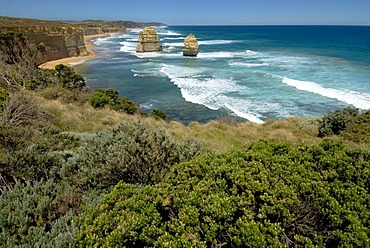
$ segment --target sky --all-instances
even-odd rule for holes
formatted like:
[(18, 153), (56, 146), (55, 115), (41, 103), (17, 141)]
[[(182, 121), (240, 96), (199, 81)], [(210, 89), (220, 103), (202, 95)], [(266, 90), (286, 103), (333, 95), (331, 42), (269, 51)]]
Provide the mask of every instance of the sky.
[(165, 23), (169, 25), (292, 25), (296, 24), (311, 25), (370, 25), (370, 0), (178, 0), (174, 1), (152, 0), (0, 0), (0, 16), (6, 16), (30, 18), (49, 20), (77, 20), (92, 19), (115, 20), (127, 20), (143, 22), (149, 22), (153, 21)]

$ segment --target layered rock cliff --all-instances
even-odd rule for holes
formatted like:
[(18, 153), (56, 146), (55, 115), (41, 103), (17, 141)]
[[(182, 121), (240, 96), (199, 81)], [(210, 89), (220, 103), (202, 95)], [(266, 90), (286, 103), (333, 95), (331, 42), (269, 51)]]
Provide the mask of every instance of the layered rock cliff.
[(160, 43), (160, 40), (155, 29), (151, 27), (149, 27), (142, 31), (140, 31), (138, 39), (138, 43), (137, 47), (136, 52), (152, 52), (163, 51), (163, 49)]
[(183, 54), (185, 56), (197, 56), (198, 52), (198, 43), (196, 37), (193, 35), (191, 34), (187, 36), (184, 41)]
[(67, 57), (87, 55), (87, 52), (84, 41), (84, 33), (82, 29), (66, 23), (61, 22), (41, 21), (41, 20), (1, 17), (0, 32), (13, 32), (22, 33), (27, 36), (30, 43), (35, 45), (42, 54), (41, 58), (39, 62), (42, 63), (48, 61)]
[(93, 20), (83, 20), (85, 21), (77, 22), (71, 22), (68, 24), (72, 24), (74, 27), (79, 28), (83, 30), (84, 35), (92, 35), (108, 33), (126, 33), (126, 26), (123, 24), (126, 22), (120, 21), (113, 21)]

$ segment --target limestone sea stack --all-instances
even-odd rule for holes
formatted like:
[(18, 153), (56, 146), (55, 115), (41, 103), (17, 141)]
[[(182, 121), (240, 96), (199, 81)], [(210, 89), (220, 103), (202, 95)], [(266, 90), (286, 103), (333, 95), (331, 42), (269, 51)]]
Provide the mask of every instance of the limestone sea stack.
[(138, 43), (136, 50), (136, 52), (140, 53), (147, 52), (152, 52), (163, 51), (163, 49), (160, 43), (160, 40), (155, 29), (151, 27), (149, 27), (144, 30), (139, 32)]
[(198, 43), (196, 37), (193, 35), (191, 34), (187, 36), (184, 41), (183, 54), (185, 56), (197, 56), (198, 52)]

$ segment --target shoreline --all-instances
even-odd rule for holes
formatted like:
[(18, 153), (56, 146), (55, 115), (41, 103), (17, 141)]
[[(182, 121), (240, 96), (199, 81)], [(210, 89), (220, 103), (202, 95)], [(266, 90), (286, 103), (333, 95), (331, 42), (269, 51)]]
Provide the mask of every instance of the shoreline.
[(97, 57), (98, 55), (93, 49), (95, 45), (92, 42), (93, 39), (106, 37), (110, 36), (115, 33), (102, 33), (104, 34), (100, 34), (90, 35), (84, 36), (84, 41), (85, 45), (88, 55), (82, 56), (68, 57), (56, 60), (49, 61), (39, 65), (39, 68), (46, 69), (55, 69), (55, 66), (59, 64), (68, 65), (66, 66), (73, 64), (75, 65), (84, 63), (87, 60), (89, 60)]

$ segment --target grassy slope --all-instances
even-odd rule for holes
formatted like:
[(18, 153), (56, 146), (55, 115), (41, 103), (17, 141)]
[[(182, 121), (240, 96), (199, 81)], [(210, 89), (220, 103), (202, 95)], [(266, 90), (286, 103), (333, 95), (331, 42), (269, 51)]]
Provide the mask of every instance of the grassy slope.
[[(92, 132), (105, 129), (122, 121), (135, 122), (140, 120), (144, 125), (154, 129), (161, 128), (166, 129), (170, 134), (178, 138), (191, 137), (203, 141), (207, 148), (214, 152), (220, 153), (245, 147), (257, 140), (264, 139), (271, 139), (279, 141), (287, 141), (296, 144), (318, 144), (321, 139), (317, 137), (317, 123), (315, 118), (288, 118), (280, 120), (269, 120), (264, 124), (257, 124), (249, 122), (236, 123), (228, 119), (223, 119), (212, 121), (206, 124), (201, 124), (194, 122), (186, 126), (176, 121), (172, 121), (168, 123), (137, 115), (133, 116), (115, 111), (108, 108), (102, 109), (95, 109), (87, 103), (82, 105), (74, 104), (64, 104), (59, 100), (47, 100), (43, 98), (37, 93), (29, 93), (34, 95), (37, 104), (43, 110), (53, 116), (49, 124), (63, 131), (70, 132)], [(360, 145), (347, 142), (347, 145), (361, 147), (370, 150), (370, 146), (364, 144)], [(332, 139), (340, 139), (333, 135)]]

